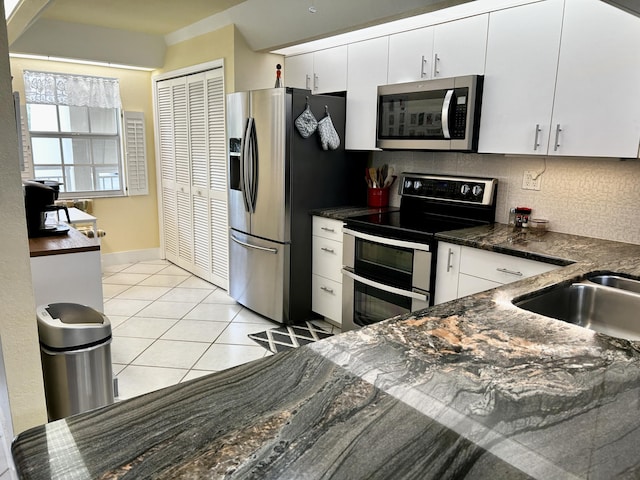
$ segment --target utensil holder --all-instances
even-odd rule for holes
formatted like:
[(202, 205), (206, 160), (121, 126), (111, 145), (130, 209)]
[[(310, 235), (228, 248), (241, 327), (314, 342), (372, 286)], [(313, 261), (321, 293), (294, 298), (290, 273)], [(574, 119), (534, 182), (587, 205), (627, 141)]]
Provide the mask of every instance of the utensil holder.
[(385, 188), (368, 188), (367, 193), (367, 203), (369, 207), (384, 207), (388, 206), (389, 202), (389, 187)]

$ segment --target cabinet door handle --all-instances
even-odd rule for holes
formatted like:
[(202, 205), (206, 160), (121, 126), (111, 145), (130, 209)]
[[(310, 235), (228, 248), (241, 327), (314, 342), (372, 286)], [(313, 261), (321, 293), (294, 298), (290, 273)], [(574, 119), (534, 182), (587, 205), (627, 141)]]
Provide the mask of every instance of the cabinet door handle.
[(319, 79), (318, 75), (314, 73), (314, 90), (318, 90), (319, 86), (318, 88), (319, 83)]
[(439, 57), (437, 53), (434, 54), (433, 69), (433, 77), (437, 77), (440, 72), (438, 68)]
[(325, 247), (321, 247), (321, 250), (326, 252), (329, 253), (335, 253), (334, 249), (329, 248)]
[(536, 123), (535, 132), (534, 145), (534, 149), (532, 150), (536, 151), (540, 145), (539, 140), (539, 135), (541, 132), (540, 125)]
[(450, 248), (449, 247), (448, 254), (447, 263), (447, 267), (446, 272), (449, 272), (453, 267), (452, 263), (451, 265), (451, 260), (454, 253), (454, 251)]
[(306, 74), (305, 79), (305, 86), (307, 90), (310, 90), (311, 88), (311, 78), (309, 74)]
[(422, 55), (421, 60), (421, 64), (420, 77), (423, 78), (428, 74), (426, 74), (427, 60), (425, 56), (426, 55)]
[(335, 233), (335, 229), (327, 227), (321, 227), (322, 230), (325, 231), (332, 233)]
[(560, 146), (559, 141), (559, 137), (560, 133), (562, 130), (560, 124), (557, 124), (556, 130), (555, 139), (554, 151), (557, 151)]
[(505, 268), (497, 268), (496, 270), (502, 273), (504, 273), (521, 277), (523, 276), (523, 273), (522, 272), (509, 270)]
[(330, 294), (334, 294), (334, 290), (331, 288), (323, 286), (321, 286), (320, 289)]

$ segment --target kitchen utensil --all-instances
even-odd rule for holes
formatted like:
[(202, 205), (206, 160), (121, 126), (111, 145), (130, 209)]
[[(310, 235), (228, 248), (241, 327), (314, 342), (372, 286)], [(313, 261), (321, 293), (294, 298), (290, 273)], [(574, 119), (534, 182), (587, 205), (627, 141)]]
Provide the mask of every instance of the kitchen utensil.
[(389, 167), (385, 176), (383, 185), (386, 186), (390, 186), (396, 178), (393, 174), (394, 174), (394, 169), (393, 167)]
[(383, 188), (389, 188), (394, 182), (397, 177), (394, 175), (392, 176), (387, 178), (384, 183), (383, 186)]
[(371, 179), (373, 188), (377, 188), (379, 187), (377, 177), (377, 169), (374, 167), (370, 167), (369, 170), (369, 175)]

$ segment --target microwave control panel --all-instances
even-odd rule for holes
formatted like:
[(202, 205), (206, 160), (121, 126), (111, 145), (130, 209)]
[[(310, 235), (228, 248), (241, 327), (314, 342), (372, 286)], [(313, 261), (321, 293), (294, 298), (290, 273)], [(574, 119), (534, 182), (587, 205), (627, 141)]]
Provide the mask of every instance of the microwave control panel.
[(452, 139), (464, 139), (466, 131), (467, 108), (468, 96), (468, 88), (459, 88), (454, 90), (455, 92), (455, 98), (454, 96), (455, 103), (453, 107), (453, 121), (450, 134)]

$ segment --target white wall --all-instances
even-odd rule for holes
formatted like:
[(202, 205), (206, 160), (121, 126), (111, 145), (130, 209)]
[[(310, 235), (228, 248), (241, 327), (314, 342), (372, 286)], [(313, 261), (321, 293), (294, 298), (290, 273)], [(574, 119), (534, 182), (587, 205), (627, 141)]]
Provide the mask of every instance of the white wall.
[[(640, 161), (596, 158), (580, 158), (548, 157), (546, 161), (546, 172), (542, 174), (541, 191), (522, 190), (523, 171), (528, 170), (541, 171), (544, 167), (544, 159), (539, 157), (509, 157), (498, 155), (405, 151), (372, 153), (373, 166), (377, 166), (386, 163), (395, 168), (396, 172), (404, 171), (441, 174), (470, 175), (495, 178), (499, 180), (496, 221), (507, 224), (509, 207), (526, 206), (533, 208), (533, 218), (547, 218), (550, 223), (550, 230), (560, 232), (637, 244), (640, 244), (640, 223), (637, 218), (640, 201)], [(389, 202), (394, 205), (399, 206), (398, 185), (397, 181)]]
[[(24, 203), (19, 166), (17, 135), (14, 115), (8, 52), (6, 26), (4, 21), (0, 27), (0, 206), (0, 223), (3, 227), (0, 251), (0, 334), (13, 429), (16, 434), (28, 428), (47, 422), (35, 311), (35, 305), (31, 280), (29, 251), (24, 210)], [(0, 14), (4, 17), (4, 10), (0, 6)]]

